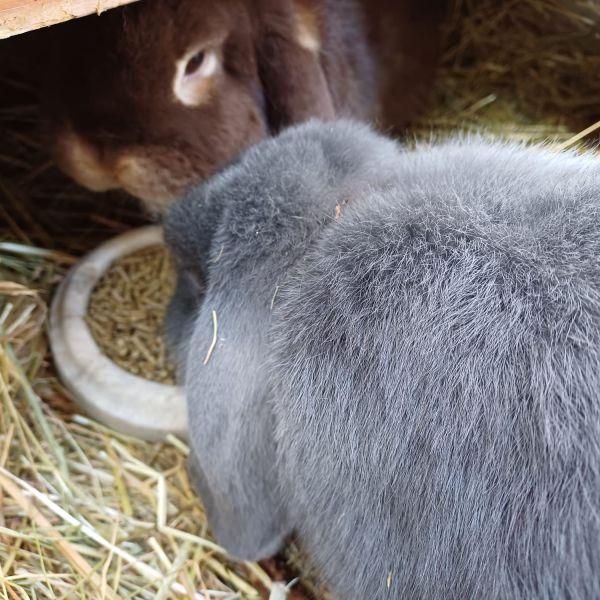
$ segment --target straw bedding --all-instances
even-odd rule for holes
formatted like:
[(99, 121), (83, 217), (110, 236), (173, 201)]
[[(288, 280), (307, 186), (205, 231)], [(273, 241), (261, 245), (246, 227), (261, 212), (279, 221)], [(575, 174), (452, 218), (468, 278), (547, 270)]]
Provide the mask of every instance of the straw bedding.
[[(272, 586), (272, 580), (290, 580), (298, 570), (305, 587), (297, 586), (289, 597), (311, 598), (311, 584), (302, 567), (288, 568), (284, 559), (259, 565), (233, 563), (211, 540), (201, 505), (190, 488), (185, 469), (186, 445), (173, 438), (159, 445), (121, 436), (80, 415), (54, 371), (45, 333), (48, 304), (53, 290), (71, 264), (103, 240), (145, 222), (135, 202), (117, 193), (92, 195), (63, 178), (48, 161), (36, 130), (36, 108), (30, 88), (0, 71), (0, 342), (0, 595), (4, 598), (219, 598), (284, 597), (284, 589)], [(446, 25), (446, 50), (430, 109), (408, 138), (442, 136), (457, 130), (483, 129), (501, 137), (566, 145), (594, 143), (600, 104), (600, 39), (597, 33), (600, 11), (596, 3), (561, 0), (455, 0)], [(314, 597), (325, 597), (312, 586)]]

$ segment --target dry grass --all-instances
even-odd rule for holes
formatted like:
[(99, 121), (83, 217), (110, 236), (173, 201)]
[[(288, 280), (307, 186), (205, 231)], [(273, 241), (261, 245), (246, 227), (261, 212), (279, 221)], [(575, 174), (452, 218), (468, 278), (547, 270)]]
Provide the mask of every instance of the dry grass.
[[(48, 360), (48, 350), (44, 333), (47, 293), (65, 269), (53, 256), (12, 255), (10, 249), (2, 254), (4, 300), (0, 318), (1, 341), (0, 362), (0, 587), (6, 598), (118, 597), (153, 598), (181, 596), (199, 598), (257, 597), (260, 582), (268, 590), (271, 579), (256, 565), (237, 565), (229, 562), (207, 535), (205, 516), (188, 483), (184, 465), (187, 448), (175, 438), (164, 444), (149, 444), (117, 434), (72, 412), (69, 396), (56, 379)], [(29, 281), (29, 285), (18, 284), (18, 279)], [(9, 281), (7, 271), (13, 271)]]
[(600, 79), (595, 75), (600, 68), (600, 4), (587, 0), (453, 0), (452, 10), (445, 26), (446, 46), (441, 73), (436, 85), (431, 108), (416, 130), (419, 136), (428, 136), (433, 129), (438, 135), (457, 131), (485, 131), (501, 137), (515, 140), (565, 143), (581, 130), (595, 124), (600, 118)]
[[(103, 240), (145, 221), (134, 202), (117, 194), (90, 195), (59, 175), (48, 162), (35, 131), (36, 111), (31, 92), (17, 81), (3, 80), (0, 97), (0, 595), (5, 598), (225, 598), (268, 597), (271, 579), (259, 566), (230, 562), (210, 539), (202, 507), (190, 489), (185, 470), (186, 446), (174, 439), (164, 444), (152, 444), (121, 436), (77, 414), (74, 404), (54, 373), (45, 335), (47, 306), (53, 290), (71, 263)], [(561, 0), (456, 0), (446, 26), (448, 43), (431, 108), (413, 132), (418, 137), (448, 134), (457, 130), (484, 130), (503, 137), (568, 144), (596, 142), (594, 130), (577, 140), (574, 136), (600, 119), (600, 40), (592, 24), (600, 19), (598, 3)]]

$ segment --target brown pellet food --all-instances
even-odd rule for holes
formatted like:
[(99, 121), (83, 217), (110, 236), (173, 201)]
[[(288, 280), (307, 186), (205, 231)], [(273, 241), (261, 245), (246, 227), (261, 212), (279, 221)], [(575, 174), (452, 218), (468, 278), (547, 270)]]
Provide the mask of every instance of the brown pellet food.
[(175, 367), (169, 362), (163, 335), (163, 320), (167, 305), (174, 291), (175, 273), (167, 249), (161, 245), (155, 245), (130, 254), (115, 261), (98, 282), (90, 297), (86, 319), (95, 340), (104, 354), (122, 368), (140, 377), (167, 384), (175, 384)]

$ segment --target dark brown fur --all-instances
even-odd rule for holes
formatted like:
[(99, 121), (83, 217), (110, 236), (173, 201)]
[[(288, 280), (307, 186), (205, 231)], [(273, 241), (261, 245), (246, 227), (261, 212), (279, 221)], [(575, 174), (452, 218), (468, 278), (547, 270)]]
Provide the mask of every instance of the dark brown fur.
[[(439, 10), (430, 12), (422, 6), (438, 6), (442, 0), (377, 1), (368, 11), (368, 26), (363, 23), (360, 6), (353, 0), (143, 0), (127, 7), (50, 29), (45, 44), (53, 46), (51, 64), (46, 68), (45, 109), (48, 134), (56, 161), (62, 169), (85, 186), (98, 190), (120, 186), (144, 201), (147, 207), (157, 212), (192, 184), (207, 178), (245, 148), (284, 127), (312, 117), (331, 118), (341, 116), (370, 121), (376, 117), (383, 94), (382, 126), (404, 125), (417, 113), (432, 75), (437, 49)], [(200, 106), (185, 106), (174, 99), (171, 85), (175, 62), (192, 44), (221, 41), (223, 71), (210, 87), (208, 100)], [(298, 40), (299, 24), (317, 44), (317, 50), (303, 46)], [(382, 60), (382, 73), (378, 74), (373, 63)], [(375, 61), (369, 48), (375, 48)]]
[(448, 0), (361, 0), (364, 7), (368, 41), (379, 67), (378, 95), (381, 100), (378, 119), (380, 127), (398, 132), (406, 128), (410, 123), (425, 107), (434, 78), (442, 43), (441, 24), (448, 7)]

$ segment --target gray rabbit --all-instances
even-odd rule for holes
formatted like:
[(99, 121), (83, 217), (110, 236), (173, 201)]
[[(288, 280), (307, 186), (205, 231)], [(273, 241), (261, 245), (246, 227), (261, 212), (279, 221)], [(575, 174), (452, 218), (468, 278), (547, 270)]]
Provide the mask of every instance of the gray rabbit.
[(294, 533), (339, 599), (599, 599), (600, 593), (600, 161), (592, 157), (471, 138), (406, 149), (357, 123), (311, 121), (258, 144), (170, 209), (164, 235), (177, 261), (178, 287), (166, 318), (168, 336), (184, 377), (189, 406), (191, 452), (190, 471), (217, 540), (236, 557), (256, 560), (273, 554)]

